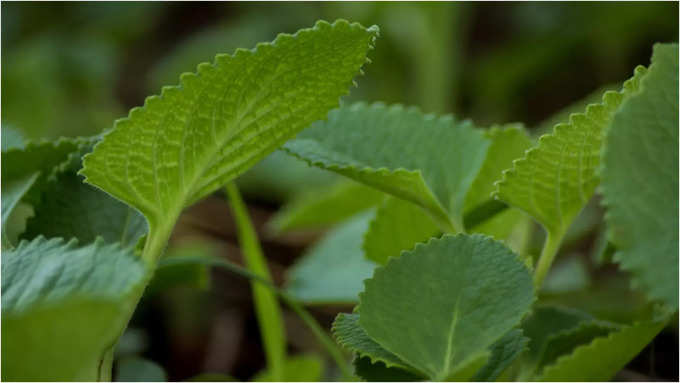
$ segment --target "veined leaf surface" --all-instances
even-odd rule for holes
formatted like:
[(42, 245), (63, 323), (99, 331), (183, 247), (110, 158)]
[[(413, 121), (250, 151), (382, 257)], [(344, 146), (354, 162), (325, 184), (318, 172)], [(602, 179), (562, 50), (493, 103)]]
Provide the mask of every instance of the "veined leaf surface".
[(39, 237), (30, 242), (22, 241), (18, 247), (2, 253), (2, 380), (60, 380), (64, 381), (83, 380), (98, 380), (100, 362), (106, 351), (114, 345), (127, 323), (128, 317), (136, 302), (130, 299), (142, 286), (148, 274), (144, 263), (132, 254), (131, 248), (126, 250), (115, 244), (105, 245), (101, 240), (83, 247), (77, 247), (75, 241), (65, 242), (60, 239), (47, 239)]
[(634, 287), (640, 290), (653, 300), (659, 300), (678, 308), (678, 66), (678, 44), (657, 44), (654, 48), (651, 65), (646, 76), (641, 80), (640, 91), (625, 102), (615, 116), (607, 136), (602, 169), (604, 203), (607, 208), (606, 218), (611, 239), (619, 250), (614, 257), (623, 269), (632, 272)]
[(447, 379), (479, 360), (484, 361), (492, 344), (513, 328), (528, 311), (534, 299), (532, 279), (528, 269), (519, 258), (501, 243), (480, 235), (446, 235), (440, 239), (434, 239), (425, 244), (417, 244), (415, 249), (389, 261), (386, 266), (376, 269), (373, 278), (365, 282), (365, 291), (360, 295), (359, 324), (370, 338), (403, 361), (434, 380)]
[(369, 105), (358, 103), (330, 112), (327, 122), (317, 123), (284, 146), (287, 151), (313, 165), (339, 173), (421, 206), (428, 211), (442, 228), (448, 231), (463, 230), (462, 216), (466, 194), (483, 163), (489, 143), (484, 137), (481, 130), (475, 129), (470, 121), (456, 121), (452, 116), (441, 117), (425, 115), (415, 107), (406, 108), (400, 105), (387, 106), (379, 103)]
[(568, 123), (556, 125), (552, 133), (541, 137), (537, 145), (527, 151), (523, 158), (515, 161), (512, 168), (503, 172), (503, 177), (497, 184), (495, 197), (526, 212), (542, 224), (551, 235), (557, 239), (562, 237), (573, 220), (591, 197), (600, 181), (597, 172), (600, 161), (600, 153), (605, 131), (622, 102), (637, 90), (641, 78), (646, 71), (644, 67), (637, 67), (633, 78), (625, 82), (621, 92), (605, 92), (601, 104), (590, 104), (584, 113), (572, 114)]
[(140, 210), (149, 221), (153, 233), (155, 225), (173, 223), (182, 208), (208, 194), (233, 179), (295, 134), (317, 120), (324, 118), (329, 110), (338, 105), (339, 97), (346, 94), (353, 78), (367, 60), (366, 55), (371, 48), (378, 31), (377, 27), (366, 28), (340, 20), (334, 23), (318, 22), (314, 28), (301, 30), (294, 35), (281, 34), (271, 43), (258, 44), (254, 50), (237, 50), (234, 55), (217, 55), (214, 64), (200, 64), (196, 74), (182, 74), (179, 87), (164, 87), (161, 95), (147, 98), (144, 106), (132, 109), (128, 118), (118, 120), (114, 127), (84, 160), (83, 172), (87, 181)]

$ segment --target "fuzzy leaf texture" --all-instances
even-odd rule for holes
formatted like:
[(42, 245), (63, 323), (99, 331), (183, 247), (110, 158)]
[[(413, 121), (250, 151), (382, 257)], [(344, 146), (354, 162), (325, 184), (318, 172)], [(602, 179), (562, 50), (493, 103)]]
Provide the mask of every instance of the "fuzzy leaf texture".
[(429, 212), (441, 228), (447, 231), (456, 231), (463, 229), (463, 208), (466, 194), (483, 163), (489, 143), (484, 137), (481, 130), (475, 129), (469, 121), (458, 121), (450, 116), (441, 117), (423, 114), (417, 108), (394, 105), (356, 103), (331, 112), (327, 122), (318, 122), (285, 145), (285, 150), (315, 166), (333, 171), (398, 197), (415, 203)]
[(446, 235), (439, 239), (432, 239), (428, 243), (416, 245), (415, 249), (389, 261), (386, 266), (376, 269), (373, 277), (365, 282), (365, 291), (360, 295), (359, 324), (369, 338), (410, 366), (434, 380), (466, 376), (470, 379), (486, 361), (491, 345), (513, 328), (528, 311), (534, 300), (532, 278), (524, 263), (510, 250), (501, 243), (483, 235)]
[(219, 54), (213, 64), (200, 64), (196, 74), (182, 74), (179, 86), (163, 88), (161, 95), (147, 98), (143, 107), (132, 109), (128, 118), (118, 120), (114, 127), (85, 159), (83, 171), (87, 181), (136, 208), (146, 216), (153, 232), (154, 226), (174, 221), (183, 207), (200, 199), (236, 177), (295, 134), (317, 120), (324, 118), (329, 110), (337, 106), (339, 97), (347, 93), (353, 78), (367, 60), (366, 54), (372, 47), (378, 32), (377, 27), (366, 28), (340, 20), (332, 24), (320, 21), (313, 28), (300, 30), (295, 35), (281, 34), (271, 43), (262, 43), (252, 50), (239, 49), (233, 55)]
[(624, 103), (615, 117), (607, 136), (607, 141), (603, 156), (602, 185), (605, 205), (607, 209), (606, 219), (611, 240), (619, 248), (614, 258), (621, 266), (632, 274), (633, 286), (643, 292), (653, 300), (659, 300), (678, 308), (678, 89), (678, 44), (657, 44), (654, 48), (651, 65), (648, 72), (641, 81), (640, 91)]
[(605, 92), (601, 104), (590, 104), (584, 113), (571, 114), (569, 122), (556, 125), (552, 133), (540, 137), (538, 144), (528, 150), (522, 158), (515, 161), (513, 167), (503, 173), (502, 179), (498, 182), (495, 197), (526, 212), (543, 225), (550, 234), (556, 238), (561, 238), (573, 220), (591, 197), (599, 183), (597, 171), (600, 161), (600, 153), (605, 131), (622, 102), (638, 89), (640, 79), (646, 71), (644, 67), (637, 67), (633, 77), (624, 83), (623, 88), (620, 92)]
[(83, 247), (77, 247), (75, 239), (67, 243), (60, 239), (47, 239), (39, 237), (30, 242), (22, 241), (18, 247), (2, 253), (2, 380), (55, 380), (66, 381), (81, 380), (92, 381), (98, 379), (101, 359), (106, 351), (114, 345), (127, 323), (129, 311), (135, 306), (128, 298), (138, 292), (149, 275), (143, 262), (132, 254), (132, 249), (123, 249), (117, 244), (105, 244), (100, 240)]

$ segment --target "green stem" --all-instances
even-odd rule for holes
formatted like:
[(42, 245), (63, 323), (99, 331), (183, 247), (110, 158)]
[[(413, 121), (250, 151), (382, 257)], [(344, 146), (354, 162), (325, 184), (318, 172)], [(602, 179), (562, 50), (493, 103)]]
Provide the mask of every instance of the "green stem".
[[(251, 283), (256, 314), (266, 355), (268, 367), (273, 381), (284, 381), (284, 367), (286, 355), (286, 342), (281, 310), (276, 297), (267, 287), (253, 281)], [(253, 273), (271, 282), (271, 277), (256, 234), (244, 203), (237, 188), (234, 183), (229, 183), (225, 188), (230, 202), (237, 228), (240, 246), (248, 269)]]
[(181, 264), (202, 264), (222, 268), (242, 277), (250, 279), (266, 287), (279, 296), (303, 321), (308, 326), (336, 363), (343, 375), (343, 381), (350, 381), (354, 380), (342, 352), (309, 312), (294, 298), (284, 291), (278, 288), (269, 280), (263, 278), (246, 269), (221, 258), (202, 256), (183, 256), (179, 255), (164, 259), (160, 262), (159, 267), (166, 267)]
[(545, 243), (536, 267), (534, 274), (534, 286), (537, 293), (539, 291), (543, 281), (546, 276), (557, 253), (564, 235), (563, 232), (559, 232), (555, 233), (548, 231)]

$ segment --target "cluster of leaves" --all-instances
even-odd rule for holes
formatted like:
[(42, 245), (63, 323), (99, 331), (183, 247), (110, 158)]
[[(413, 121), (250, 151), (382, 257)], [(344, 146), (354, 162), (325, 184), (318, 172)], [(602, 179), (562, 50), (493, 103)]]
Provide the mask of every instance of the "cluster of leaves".
[[(677, 207), (678, 77), (678, 45), (656, 45), (650, 69), (638, 68), (620, 92), (606, 92), (600, 104), (591, 105), (535, 142), (518, 123), (481, 129), (468, 120), (424, 114), (416, 108), (360, 103), (338, 106), (373, 46), (378, 30), (340, 21), (315, 26), (232, 55), (218, 55), (213, 64), (200, 64), (196, 73), (182, 74), (179, 86), (165, 88), (100, 136), (27, 144), (3, 127), (2, 178), (2, 279), (3, 380), (110, 380), (113, 350), (157, 267), (182, 265), (182, 257), (160, 259), (181, 210), (225, 186), (239, 226), (239, 237), (253, 284), (254, 299), (269, 368), (258, 376), (265, 380), (292, 380), (302, 365), (317, 367), (318, 363), (301, 356), (287, 357), (277, 294), (306, 319), (297, 303), (359, 302), (353, 313), (339, 315), (332, 328), (338, 342), (355, 353), (355, 374), (367, 380), (609, 379), (662, 329), (677, 308), (678, 216)], [(537, 294), (573, 221), (598, 188), (602, 184), (611, 243), (618, 249), (614, 259), (634, 276), (635, 287), (658, 305), (650, 314), (627, 324), (612, 323), (579, 311), (543, 305)], [(288, 154), (352, 180), (332, 185), (326, 193), (304, 195), (282, 211), (270, 225), (275, 232), (345, 222), (336, 228), (293, 269), (286, 292), (273, 288), (262, 253), (233, 180), (281, 145)], [(548, 236), (536, 267), (525, 246), (529, 216), (544, 226)], [(647, 188), (637, 194), (630, 193), (645, 175)]]

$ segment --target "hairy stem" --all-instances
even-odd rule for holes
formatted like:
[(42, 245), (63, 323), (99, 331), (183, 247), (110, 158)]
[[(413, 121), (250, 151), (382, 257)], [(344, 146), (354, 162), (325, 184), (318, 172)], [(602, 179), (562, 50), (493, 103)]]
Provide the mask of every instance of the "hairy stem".
[(564, 235), (563, 232), (553, 233), (549, 231), (548, 232), (541, 254), (534, 272), (534, 284), (536, 292), (539, 291), (543, 281), (546, 276), (557, 253)]
[[(253, 296), (257, 318), (266, 355), (268, 368), (274, 381), (284, 381), (284, 365), (286, 356), (286, 342), (281, 310), (276, 296), (266, 287), (252, 280)], [(237, 228), (239, 241), (244, 259), (248, 269), (253, 273), (271, 282), (272, 279), (264, 257), (255, 231), (244, 203), (237, 188), (234, 183), (229, 183), (226, 187), (226, 192), (230, 202)]]

